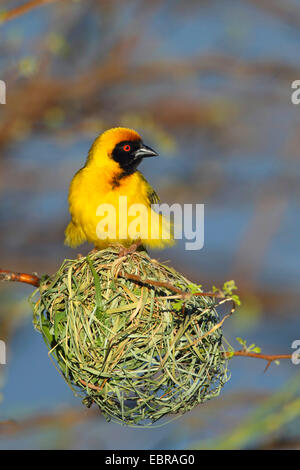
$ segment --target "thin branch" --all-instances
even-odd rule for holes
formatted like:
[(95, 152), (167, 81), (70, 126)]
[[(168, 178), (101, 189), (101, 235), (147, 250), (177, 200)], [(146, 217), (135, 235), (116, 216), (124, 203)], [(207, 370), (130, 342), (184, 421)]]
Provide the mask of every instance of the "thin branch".
[(234, 356), (248, 357), (260, 359), (267, 361), (267, 364), (265, 368), (265, 373), (273, 361), (284, 359), (290, 359), (292, 358), (292, 354), (284, 354), (270, 355), (259, 353), (255, 353), (245, 350), (237, 350), (239, 351), (234, 351), (233, 353), (229, 351), (225, 353), (227, 357)]
[[(217, 293), (210, 293), (202, 292), (194, 293), (186, 292), (167, 282), (163, 282), (147, 279), (142, 279), (140, 276), (123, 272), (125, 273), (118, 273), (118, 276), (133, 280), (143, 284), (147, 284), (166, 288), (176, 293), (184, 298), (188, 298), (192, 296), (204, 296), (220, 298), (224, 298), (223, 294)], [(0, 281), (11, 281), (27, 283), (32, 285), (38, 287), (40, 283), (40, 279), (38, 276), (25, 273), (19, 273), (0, 269)]]
[(22, 5), (14, 8), (8, 11), (1, 14), (0, 17), (0, 24), (14, 19), (30, 11), (35, 8), (39, 7), (45, 4), (50, 3), (57, 1), (58, 0), (32, 0)]
[(208, 292), (198, 292), (196, 293), (186, 292), (167, 282), (151, 280), (149, 279), (142, 279), (139, 275), (130, 274), (125, 272), (121, 273), (119, 271), (118, 276), (120, 277), (124, 277), (130, 280), (136, 281), (142, 284), (147, 284), (159, 287), (163, 287), (176, 293), (184, 298), (188, 298), (192, 296), (200, 296), (220, 298), (224, 299), (224, 296), (218, 292), (214, 293)]
[(10, 282), (20, 282), (32, 285), (36, 287), (40, 286), (40, 279), (38, 276), (31, 274), (14, 272), (0, 269), (0, 283), (1, 281)]
[(103, 386), (107, 380), (107, 379), (104, 380), (102, 386), (97, 386), (93, 384), (88, 383), (82, 379), (79, 379), (80, 383), (89, 388), (93, 390), (95, 390), (99, 392), (102, 390)]

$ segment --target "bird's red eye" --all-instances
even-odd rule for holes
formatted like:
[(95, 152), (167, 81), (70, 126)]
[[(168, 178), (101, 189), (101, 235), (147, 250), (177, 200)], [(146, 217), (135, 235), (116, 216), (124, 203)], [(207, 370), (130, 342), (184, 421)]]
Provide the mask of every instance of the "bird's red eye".
[(126, 144), (125, 146), (124, 144), (123, 150), (127, 152), (129, 152), (131, 148), (130, 145)]

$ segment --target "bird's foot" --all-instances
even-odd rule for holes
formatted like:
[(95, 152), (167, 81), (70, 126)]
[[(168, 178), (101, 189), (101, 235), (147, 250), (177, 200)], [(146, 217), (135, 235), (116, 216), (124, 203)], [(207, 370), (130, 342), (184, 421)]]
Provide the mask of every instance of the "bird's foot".
[(141, 244), (141, 242), (136, 242), (127, 248), (123, 247), (120, 249), (118, 257), (120, 257), (118, 258), (124, 257), (135, 252)]

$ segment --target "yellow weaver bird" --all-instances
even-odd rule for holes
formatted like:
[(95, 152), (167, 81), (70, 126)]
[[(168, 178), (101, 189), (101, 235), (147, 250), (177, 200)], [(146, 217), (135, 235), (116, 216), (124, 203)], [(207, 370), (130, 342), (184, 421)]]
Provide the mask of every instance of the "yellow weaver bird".
[(167, 219), (152, 209), (151, 205), (159, 202), (158, 196), (141, 173), (137, 169), (143, 158), (158, 156), (156, 152), (144, 144), (139, 134), (133, 130), (119, 127), (107, 130), (95, 140), (89, 152), (85, 166), (76, 173), (71, 182), (69, 193), (69, 208), (71, 216), (71, 221), (65, 230), (65, 244), (75, 247), (86, 241), (93, 243), (96, 249), (102, 249), (114, 243), (123, 245), (119, 254), (125, 255), (136, 250), (141, 245), (152, 248), (161, 248), (174, 243), (171, 225)]

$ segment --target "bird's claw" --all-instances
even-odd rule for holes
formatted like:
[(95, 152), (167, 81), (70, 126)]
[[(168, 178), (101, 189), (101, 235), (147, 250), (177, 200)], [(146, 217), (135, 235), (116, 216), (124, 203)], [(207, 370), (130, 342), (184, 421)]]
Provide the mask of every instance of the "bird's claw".
[(118, 257), (120, 258), (123, 257), (128, 256), (130, 254), (134, 253), (140, 245), (142, 243), (135, 243), (133, 244), (127, 248), (123, 247), (120, 249)]

